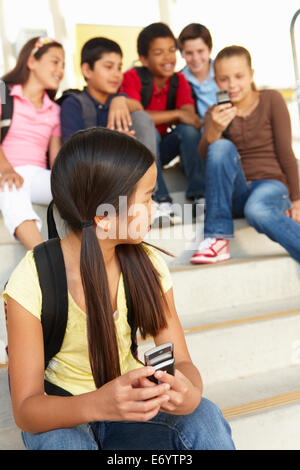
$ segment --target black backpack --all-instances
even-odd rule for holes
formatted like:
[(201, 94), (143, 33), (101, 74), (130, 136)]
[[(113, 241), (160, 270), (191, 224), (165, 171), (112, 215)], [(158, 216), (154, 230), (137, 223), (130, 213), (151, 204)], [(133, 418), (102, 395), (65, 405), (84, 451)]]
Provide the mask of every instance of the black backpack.
[[(49, 240), (46, 241), (35, 247), (33, 251), (42, 295), (42, 307), (41, 322), (43, 331), (44, 345), (44, 361), (46, 370), (50, 360), (60, 351), (64, 337), (68, 318), (68, 292), (65, 265), (60, 243), (53, 216), (53, 200), (48, 208), (47, 215)], [(128, 322), (131, 328), (131, 351), (133, 356), (137, 359), (137, 346), (136, 335), (137, 329), (134, 325), (134, 320), (132, 302), (127, 281), (125, 276), (123, 276), (128, 312)], [(44, 383), (45, 391), (48, 395), (71, 396), (71, 393), (45, 380)]]
[[(151, 100), (153, 89), (153, 78), (147, 67), (135, 67), (141, 82), (141, 102), (145, 110), (149, 104)], [(176, 72), (171, 77), (167, 100), (167, 110), (176, 109), (176, 93), (178, 86), (178, 76)]]
[(84, 123), (85, 128), (94, 127), (97, 125), (97, 110), (94, 104), (87, 94), (84, 91), (76, 89), (66, 89), (60, 98), (56, 100), (57, 104), (61, 105), (62, 103), (67, 97), (72, 96), (80, 103), (82, 110), (82, 115)]
[[(191, 95), (194, 101), (195, 111), (196, 114), (200, 116), (199, 113), (199, 111), (197, 105), (197, 95), (195, 91), (193, 83), (187, 80), (189, 85), (191, 89)], [(182, 73), (184, 69), (184, 68), (180, 70), (180, 73)]]
[(188, 80), (189, 86), (190, 84), (192, 98), (194, 99), (195, 113), (199, 116), (200, 116), (199, 111), (197, 105), (197, 97), (193, 84), (189, 81)]

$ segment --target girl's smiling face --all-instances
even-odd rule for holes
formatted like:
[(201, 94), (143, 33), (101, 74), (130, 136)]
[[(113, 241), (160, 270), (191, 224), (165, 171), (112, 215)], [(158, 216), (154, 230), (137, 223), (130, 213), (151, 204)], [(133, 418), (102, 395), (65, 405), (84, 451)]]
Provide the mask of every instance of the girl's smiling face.
[(40, 82), (44, 89), (50, 90), (55, 90), (58, 88), (59, 84), (62, 79), (64, 74), (65, 59), (64, 50), (60, 47), (50, 47), (39, 59), (35, 59), (32, 55), (28, 61), (28, 66), (32, 75)]
[(245, 56), (239, 55), (220, 59), (215, 64), (215, 80), (218, 86), (222, 90), (228, 90), (232, 104), (238, 103), (244, 100), (252, 90), (253, 77), (254, 71), (250, 68)]

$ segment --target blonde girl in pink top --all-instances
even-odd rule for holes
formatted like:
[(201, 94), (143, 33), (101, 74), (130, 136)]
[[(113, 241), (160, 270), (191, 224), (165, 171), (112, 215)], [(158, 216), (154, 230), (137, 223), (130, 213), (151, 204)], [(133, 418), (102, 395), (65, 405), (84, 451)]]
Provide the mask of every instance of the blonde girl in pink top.
[[(30, 249), (43, 241), (40, 233), (41, 223), (40, 219), (34, 210), (31, 204), (40, 204), (47, 205), (51, 201), (50, 178), (51, 170), (47, 168), (47, 152), (48, 150), (50, 169), (61, 146), (60, 115), (60, 108), (53, 100), (64, 72), (64, 52), (61, 44), (50, 38), (42, 37), (31, 39), (23, 46), (14, 69), (5, 75), (2, 79), (9, 88), (10, 94), (13, 98), (13, 113), (11, 125), (5, 138), (0, 146), (0, 208), (6, 226), (12, 235)], [(0, 113), (5, 104), (0, 105)]]

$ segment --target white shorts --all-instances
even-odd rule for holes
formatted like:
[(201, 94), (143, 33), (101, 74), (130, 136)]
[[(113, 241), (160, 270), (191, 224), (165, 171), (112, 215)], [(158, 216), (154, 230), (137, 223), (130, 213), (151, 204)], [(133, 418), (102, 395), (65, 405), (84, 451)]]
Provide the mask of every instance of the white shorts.
[(17, 190), (14, 186), (11, 192), (9, 191), (8, 184), (5, 185), (4, 191), (0, 191), (0, 209), (2, 213), (5, 225), (8, 229), (11, 235), (14, 235), (16, 228), (23, 222), (27, 220), (35, 220), (39, 230), (41, 230), (42, 223), (41, 220), (33, 209), (32, 204), (36, 204), (47, 205), (51, 202), (52, 198), (50, 183), (50, 179), (51, 171), (43, 168), (31, 165), (14, 167), (14, 170), (23, 177), (24, 181), (23, 186)]

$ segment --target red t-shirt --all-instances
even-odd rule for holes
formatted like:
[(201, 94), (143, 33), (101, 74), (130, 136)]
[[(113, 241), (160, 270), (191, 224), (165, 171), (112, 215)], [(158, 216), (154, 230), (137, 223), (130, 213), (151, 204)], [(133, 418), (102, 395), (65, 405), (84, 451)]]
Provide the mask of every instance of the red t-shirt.
[[(125, 72), (122, 84), (120, 91), (126, 93), (130, 99), (131, 98), (141, 102), (141, 82), (135, 67)], [(195, 105), (191, 93), (191, 88), (185, 76), (181, 73), (177, 73), (178, 77), (178, 86), (176, 92), (176, 109), (178, 109), (184, 105), (189, 104)], [(167, 107), (167, 98), (170, 85), (170, 80), (169, 78), (166, 84), (161, 91), (158, 91), (154, 82), (153, 83), (153, 90), (150, 102), (146, 109), (156, 111), (164, 111)], [(168, 127), (168, 123), (155, 126), (161, 135), (166, 134)]]

